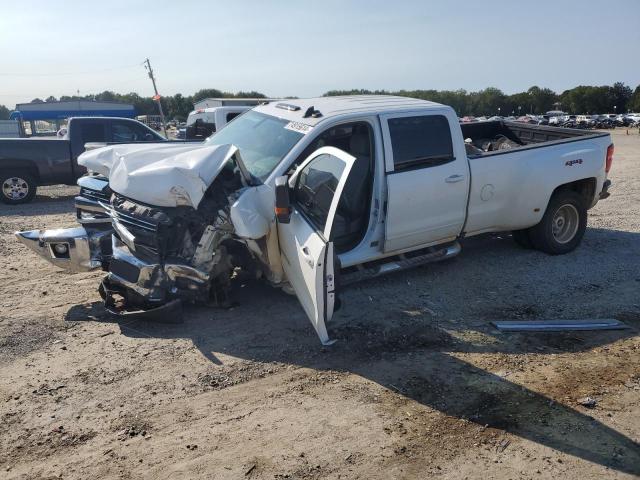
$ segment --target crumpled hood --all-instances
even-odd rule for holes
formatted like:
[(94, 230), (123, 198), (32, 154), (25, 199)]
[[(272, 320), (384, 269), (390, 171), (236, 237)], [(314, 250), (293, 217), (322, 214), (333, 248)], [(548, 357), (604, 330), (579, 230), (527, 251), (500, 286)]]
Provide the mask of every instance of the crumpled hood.
[(202, 144), (189, 145), (179, 144), (125, 144), (105, 147), (83, 153), (77, 161), (91, 171), (107, 176), (112, 190), (131, 199), (152, 205), (164, 207), (189, 206), (197, 208), (206, 191), (228, 160), (236, 153), (237, 149), (234, 145), (222, 145), (206, 146)]

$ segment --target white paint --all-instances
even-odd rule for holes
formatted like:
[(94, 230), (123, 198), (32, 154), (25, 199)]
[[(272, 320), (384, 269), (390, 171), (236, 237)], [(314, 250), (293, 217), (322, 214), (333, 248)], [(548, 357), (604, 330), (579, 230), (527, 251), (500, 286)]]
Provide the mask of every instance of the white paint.
[(111, 190), (137, 201), (160, 207), (190, 206), (197, 208), (206, 191), (226, 163), (238, 150), (234, 145), (206, 146), (200, 144), (140, 145), (136, 144), (106, 147), (89, 152), (78, 161), (90, 170), (108, 176)]
[(335, 191), (329, 210), (325, 230), (318, 232), (294, 206), (289, 224), (278, 224), (278, 231), (283, 269), (288, 279), (322, 343), (326, 345), (331, 343), (324, 323), (332, 318), (335, 299), (333, 263), (334, 261), (333, 244), (327, 241), (341, 194), (355, 159), (346, 153), (332, 147), (324, 147), (317, 150), (304, 161), (292, 177), (293, 181), (302, 169), (319, 155), (329, 154), (338, 158), (344, 162), (345, 166)]

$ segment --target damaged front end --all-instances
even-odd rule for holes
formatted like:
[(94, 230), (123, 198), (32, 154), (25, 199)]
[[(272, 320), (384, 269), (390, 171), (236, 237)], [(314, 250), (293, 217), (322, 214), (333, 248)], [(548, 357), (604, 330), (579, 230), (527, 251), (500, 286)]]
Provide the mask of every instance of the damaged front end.
[(88, 152), (85, 165), (102, 173), (80, 178), (81, 194), (76, 199), (77, 220), (83, 225), (74, 229), (16, 232), (17, 238), (48, 261), (71, 272), (80, 272), (100, 268), (108, 272), (98, 289), (107, 309), (115, 315), (179, 322), (182, 303), (213, 303), (223, 306), (228, 303), (228, 289), (235, 270), (239, 268), (257, 277), (267, 272), (267, 278), (277, 284), (280, 278), (269, 264), (268, 253), (274, 241), (269, 235), (270, 221), (264, 208), (270, 191), (247, 173), (237, 148), (231, 145), (200, 148), (162, 148), (157, 151), (137, 147), (128, 153), (116, 149)]
[[(108, 272), (99, 289), (107, 308), (113, 314), (166, 321), (178, 321), (182, 303), (213, 303), (219, 306), (227, 306), (230, 281), (236, 269), (241, 269), (256, 277), (269, 270), (267, 246), (269, 223), (259, 211), (266, 202), (261, 195), (268, 190), (264, 185), (253, 184), (254, 179), (247, 173), (237, 148), (223, 145), (199, 157), (203, 163), (194, 176), (193, 157), (187, 162), (173, 161), (167, 168), (173, 169), (173, 183), (166, 176), (156, 177), (158, 169), (135, 169), (118, 167), (122, 175), (115, 174), (114, 188), (118, 193), (112, 194), (110, 204), (101, 204), (111, 221), (113, 232)], [(162, 180), (150, 188), (144, 188), (143, 177)]]
[(234, 231), (230, 220), (228, 195), (233, 195), (236, 185), (233, 176), (225, 181), (222, 174), (205, 196), (198, 209), (189, 206), (173, 207), (156, 207), (145, 205), (115, 193), (110, 205), (105, 207), (113, 223), (112, 252), (108, 274), (101, 284), (100, 292), (108, 309), (115, 314), (159, 319), (174, 318), (183, 300), (192, 303), (214, 300), (218, 303), (226, 302), (226, 293), (234, 265), (230, 251), (238, 256), (242, 246), (234, 240)]

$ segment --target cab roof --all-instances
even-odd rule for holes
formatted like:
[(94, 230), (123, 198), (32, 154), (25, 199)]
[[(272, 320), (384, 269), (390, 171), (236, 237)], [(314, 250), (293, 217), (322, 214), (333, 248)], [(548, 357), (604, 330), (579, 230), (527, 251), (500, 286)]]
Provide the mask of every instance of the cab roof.
[[(442, 109), (444, 105), (437, 103), (408, 97), (381, 95), (355, 95), (351, 96), (335, 96), (300, 99), (284, 99), (257, 106), (253, 110), (290, 121), (303, 123), (312, 126), (316, 125), (322, 121), (333, 117), (355, 113), (366, 113), (379, 114), (406, 111), (417, 109)], [(322, 115), (312, 115), (311, 111), (320, 113)], [(309, 111), (309, 116), (304, 115)]]

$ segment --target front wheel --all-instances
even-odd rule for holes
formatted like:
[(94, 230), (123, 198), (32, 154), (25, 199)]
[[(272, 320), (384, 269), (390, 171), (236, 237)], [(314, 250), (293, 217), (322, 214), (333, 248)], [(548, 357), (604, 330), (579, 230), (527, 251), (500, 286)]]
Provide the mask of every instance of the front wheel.
[(578, 193), (567, 190), (558, 192), (553, 195), (540, 223), (531, 228), (529, 235), (534, 248), (553, 255), (565, 254), (574, 250), (580, 243), (585, 233), (587, 222), (587, 211), (584, 200)]
[(0, 173), (0, 199), (3, 203), (10, 204), (20, 204), (30, 202), (34, 197), (36, 193), (37, 185), (33, 176), (26, 172), (22, 171), (5, 171)]

